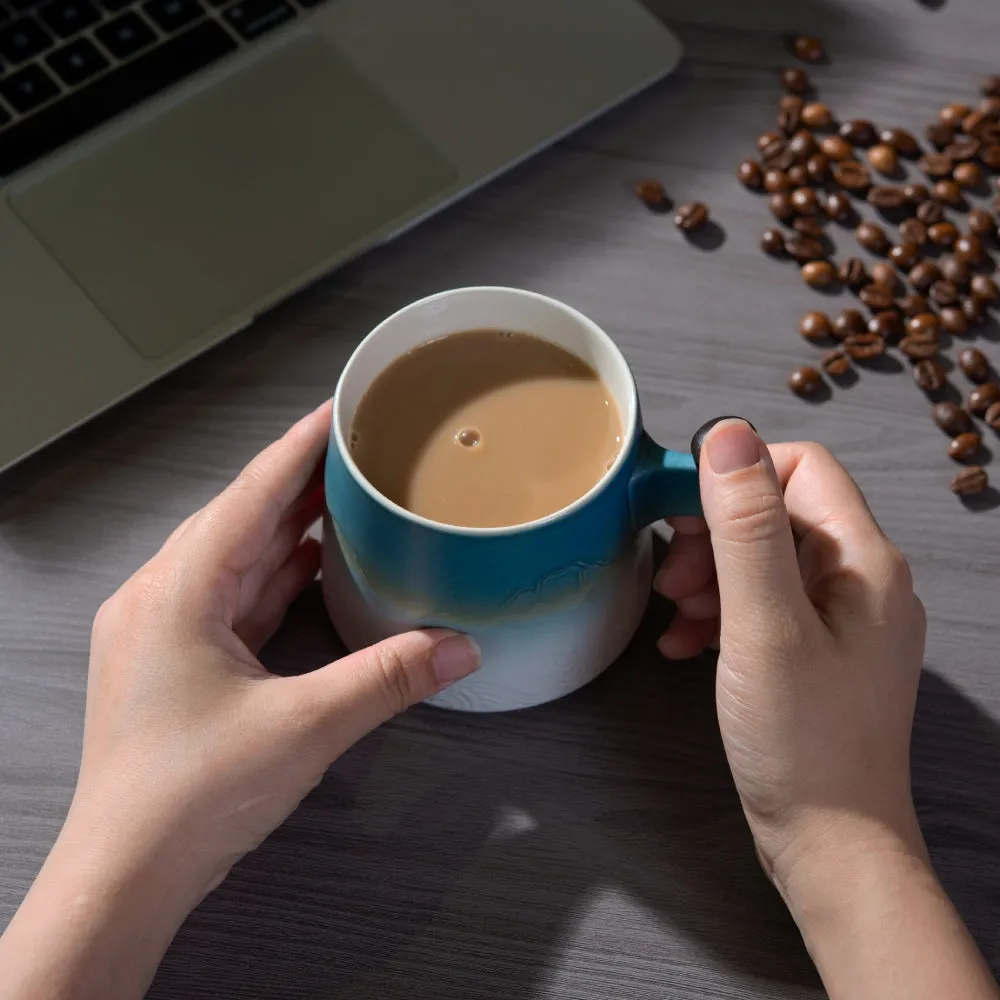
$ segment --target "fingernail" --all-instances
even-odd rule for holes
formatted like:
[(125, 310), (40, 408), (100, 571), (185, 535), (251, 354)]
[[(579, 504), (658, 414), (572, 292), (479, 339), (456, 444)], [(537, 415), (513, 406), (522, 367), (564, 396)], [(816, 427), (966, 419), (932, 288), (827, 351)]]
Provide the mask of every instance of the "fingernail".
[(695, 461), (696, 467), (700, 464), (700, 457), (702, 448), (706, 438), (711, 430), (718, 424), (727, 420), (742, 420), (750, 426), (756, 432), (754, 425), (744, 418), (736, 416), (720, 416), (709, 421), (702, 425), (695, 433), (692, 438), (690, 449)]
[(471, 637), (464, 635), (456, 635), (444, 639), (435, 647), (433, 655), (433, 668), (439, 684), (443, 687), (451, 684), (472, 673), (481, 665), (481, 652), (478, 645)]
[(739, 418), (731, 418), (731, 422), (715, 429), (706, 439), (705, 448), (711, 470), (718, 475), (727, 475), (753, 466), (761, 460), (761, 441), (754, 428), (747, 422)]

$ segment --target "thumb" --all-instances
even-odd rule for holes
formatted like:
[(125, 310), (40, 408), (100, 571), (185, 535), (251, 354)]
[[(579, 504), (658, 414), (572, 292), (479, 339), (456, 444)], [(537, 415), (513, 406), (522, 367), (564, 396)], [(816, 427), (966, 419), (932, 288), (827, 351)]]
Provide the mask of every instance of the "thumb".
[(700, 484), (705, 517), (708, 525), (715, 559), (724, 628), (727, 620), (745, 621), (757, 630), (767, 615), (773, 622), (775, 611), (799, 614), (809, 605), (800, 574), (791, 524), (783, 495), (768, 449), (750, 423), (739, 418), (725, 417), (696, 435), (695, 450), (701, 436), (699, 462)]
[(478, 669), (481, 659), (480, 649), (470, 637), (449, 630), (436, 629), (418, 631), (396, 636), (345, 657), (298, 679), (311, 687), (308, 697), (318, 712), (320, 724), (331, 723), (336, 727), (337, 741), (344, 749), (389, 719)]

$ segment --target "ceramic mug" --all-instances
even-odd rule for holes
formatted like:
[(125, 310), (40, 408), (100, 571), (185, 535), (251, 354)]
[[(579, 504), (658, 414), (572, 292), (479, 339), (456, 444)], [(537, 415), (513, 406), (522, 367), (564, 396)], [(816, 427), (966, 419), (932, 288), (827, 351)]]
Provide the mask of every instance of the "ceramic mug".
[[(323, 547), (322, 583), (327, 610), (344, 643), (353, 650), (416, 627), (446, 627), (473, 635), (483, 651), (481, 670), (429, 699), (436, 706), (475, 712), (513, 710), (543, 703), (572, 692), (600, 674), (619, 656), (634, 634), (650, 597), (652, 569), (652, 523), (666, 516), (700, 514), (698, 479), (693, 457), (661, 448), (643, 429), (636, 386), (628, 364), (609, 336), (588, 318), (563, 303), (531, 292), (497, 286), (450, 290), (411, 304), (379, 324), (361, 343), (344, 368), (336, 389), (325, 475), (326, 507)], [(347, 444), (358, 403), (375, 378), (393, 361), (419, 345), (456, 331), (496, 328), (529, 333), (555, 343), (584, 359), (598, 372), (618, 405), (623, 427), (622, 447), (616, 461), (591, 491), (560, 511), (530, 523), (501, 528), (469, 528), (441, 524), (411, 513), (380, 494), (359, 472)]]

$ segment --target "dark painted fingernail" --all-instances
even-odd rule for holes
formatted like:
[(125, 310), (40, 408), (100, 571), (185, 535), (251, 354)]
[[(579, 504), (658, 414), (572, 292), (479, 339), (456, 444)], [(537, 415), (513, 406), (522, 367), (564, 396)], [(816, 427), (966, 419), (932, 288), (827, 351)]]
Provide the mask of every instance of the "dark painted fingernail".
[(719, 423), (725, 420), (742, 420), (746, 423), (757, 433), (757, 429), (750, 421), (738, 416), (720, 416), (709, 421), (702, 425), (695, 433), (692, 438), (690, 449), (696, 465), (700, 469), (700, 460), (702, 447), (709, 431)]

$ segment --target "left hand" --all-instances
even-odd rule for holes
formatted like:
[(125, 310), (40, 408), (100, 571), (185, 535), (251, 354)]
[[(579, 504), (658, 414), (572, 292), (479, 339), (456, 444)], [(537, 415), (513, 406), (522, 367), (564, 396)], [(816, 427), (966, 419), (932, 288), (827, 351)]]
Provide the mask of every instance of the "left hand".
[[(46, 969), (54, 978), (23, 981), (50, 983), (46, 997), (63, 997), (62, 982), (80, 985), (88, 960), (110, 977), (108, 967), (135, 964), (127, 982), (104, 979), (93, 995), (135, 996), (188, 910), (223, 879), (232, 865), (283, 822), (341, 754), (376, 726), (478, 668), (480, 652), (470, 639), (439, 629), (401, 635), (301, 676), (277, 677), (264, 670), (256, 655), (281, 622), (291, 601), (318, 575), (320, 544), (305, 534), (323, 510), (321, 468), (332, 412), (327, 402), (254, 459), (230, 487), (177, 528), (158, 553), (100, 608), (93, 629), (82, 760), (77, 788), (65, 827), (42, 873), (0, 945), (0, 963), (26, 964), (31, 940), (47, 941)], [(144, 921), (161, 921), (146, 933)], [(74, 989), (65, 996), (92, 995)]]

